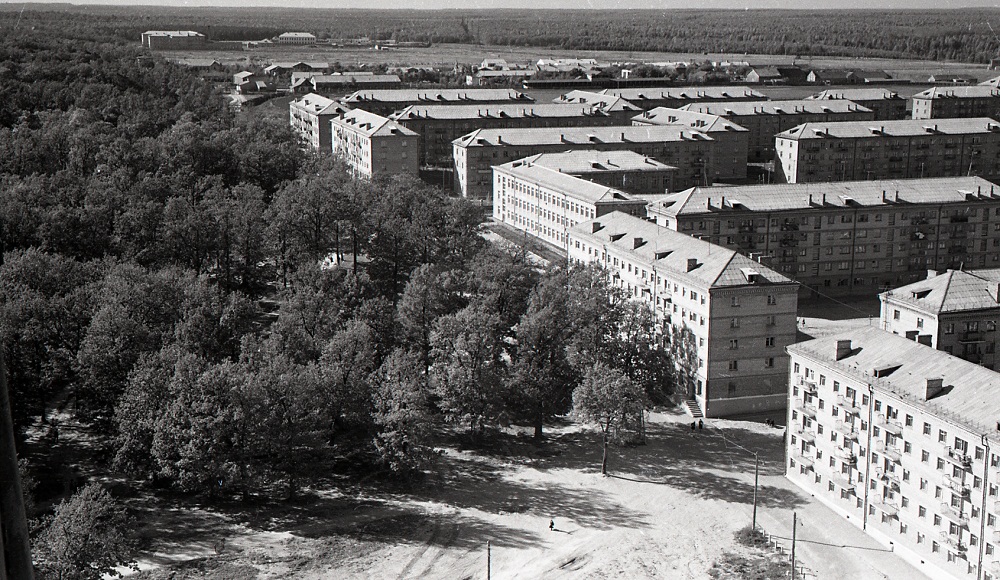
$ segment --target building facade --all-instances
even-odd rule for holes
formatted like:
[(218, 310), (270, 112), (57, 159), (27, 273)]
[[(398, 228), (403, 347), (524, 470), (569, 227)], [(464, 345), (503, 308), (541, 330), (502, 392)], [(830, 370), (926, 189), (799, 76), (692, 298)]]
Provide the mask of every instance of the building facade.
[(392, 89), (400, 86), (401, 80), (397, 75), (391, 74), (349, 74), (313, 75), (309, 80), (314, 92), (335, 96), (344, 95), (362, 89)]
[(870, 326), (789, 346), (790, 362), (786, 478), (895, 552), (931, 578), (980, 580), (1000, 578), (1000, 532), (997, 500), (1000, 489), (1000, 444), (995, 423), (1000, 411), (995, 392), (1000, 375), (924, 345)]
[(819, 293), (834, 295), (871, 295), (921, 280), (928, 269), (999, 267), (1000, 261), (1000, 188), (979, 177), (928, 179), (696, 188), (669, 195), (650, 204), (647, 214), (661, 225), (759, 258), (774, 269), (802, 284), (804, 295)]
[(331, 144), (330, 122), (334, 117), (350, 110), (335, 101), (314, 93), (311, 93), (289, 102), (290, 124), (293, 132), (299, 136), (301, 140), (317, 151), (330, 153)]
[(996, 346), (997, 338), (997, 323), (1000, 318), (1000, 269), (948, 270), (941, 274), (929, 269), (927, 279), (881, 293), (881, 327), (885, 330), (932, 347), (989, 369), (995, 369), (997, 364)]
[(580, 105), (530, 104), (520, 105), (503, 104), (499, 105), (411, 105), (389, 117), (421, 135), (421, 163), (429, 165), (449, 168), (453, 166), (453, 150), (452, 143), (455, 139), (479, 129), (496, 128), (569, 127), (617, 125), (623, 121), (591, 105)]
[(337, 115), (330, 120), (331, 148), (333, 154), (345, 160), (355, 176), (369, 179), (377, 175), (408, 173), (416, 176), (419, 170), (418, 151), (418, 134), (386, 118), (361, 110), (350, 110)]
[(873, 111), (875, 120), (902, 120), (907, 118), (907, 100), (901, 97), (897, 92), (884, 88), (839, 88), (837, 89), (828, 89), (808, 97), (807, 100), (848, 100)]
[(1000, 117), (1000, 88), (983, 85), (973, 85), (971, 86), (945, 87), (934, 87), (916, 94), (912, 98), (912, 119), (918, 119), (962, 118), (983, 117), (995, 118)]
[(680, 109), (655, 108), (633, 118), (633, 125), (639, 126), (650, 125), (673, 125), (689, 127), (708, 135), (718, 143), (713, 157), (714, 181), (741, 181), (747, 179), (747, 168), (749, 153), (750, 132), (745, 128), (720, 116), (701, 113)]
[(669, 340), (688, 362), (685, 374), (691, 376), (682, 387), (694, 413), (712, 417), (771, 411), (786, 407), (788, 360), (785, 348), (796, 340), (797, 285), (774, 271), (738, 253), (656, 225), (638, 217), (617, 212), (583, 222), (570, 230), (569, 255), (570, 262), (599, 265), (633, 299), (645, 302), (669, 330)]
[(525, 165), (537, 165), (608, 187), (619, 189), (628, 194), (637, 195), (653, 195), (664, 194), (672, 190), (672, 180), (678, 168), (664, 164), (653, 159), (631, 151), (574, 150), (557, 153), (544, 153), (528, 157), (519, 161)]
[(839, 100), (835, 101), (795, 100), (796, 101), (739, 102), (722, 102), (691, 104), (680, 108), (684, 110), (723, 117), (749, 130), (749, 143), (748, 162), (753, 163), (765, 163), (775, 160), (775, 135), (804, 123), (823, 122), (874, 120), (874, 112), (850, 101)]
[(494, 220), (546, 242), (566, 253), (569, 245), (568, 229), (584, 221), (616, 211), (640, 217), (644, 215), (646, 202), (619, 190), (587, 181), (541, 165), (532, 164), (526, 160), (508, 163), (494, 168), (494, 190), (493, 213)]
[(716, 87), (705, 86), (701, 87), (653, 87), (606, 89), (600, 92), (604, 94), (621, 97), (644, 110), (648, 110), (660, 107), (671, 108), (679, 108), (689, 104), (723, 101), (729, 102), (738, 101), (756, 102), (770, 100), (766, 95), (748, 87), (738, 86), (728, 86)]
[(1000, 123), (988, 118), (912, 120), (868, 122), (814, 123), (801, 125), (776, 136), (775, 145), (777, 152), (775, 181), (795, 183), (882, 179), (900, 179), (973, 175), (995, 180), (1000, 177)]
[(208, 47), (207, 39), (204, 34), (194, 31), (147, 31), (142, 33), (141, 38), (141, 42), (142, 46), (151, 50), (201, 49)]
[(606, 127), (568, 127), (509, 129), (502, 128), (477, 130), (452, 141), (452, 153), (454, 173), (454, 189), (465, 197), (489, 199), (492, 194), (493, 179), (492, 166), (538, 154), (578, 150), (613, 151), (632, 151), (679, 169), (673, 175), (673, 189), (679, 189), (711, 183), (714, 172), (715, 141), (705, 133), (679, 126), (610, 126)]
[(358, 108), (384, 116), (388, 116), (407, 107), (414, 105), (475, 105), (528, 104), (534, 103), (534, 99), (523, 92), (510, 89), (496, 88), (485, 88), (453, 89), (439, 88), (435, 89), (393, 89), (357, 91), (342, 99), (343, 103), (353, 108)]
[(276, 40), (279, 45), (311, 45), (315, 44), (317, 39), (315, 35), (305, 32), (286, 32), (279, 35)]

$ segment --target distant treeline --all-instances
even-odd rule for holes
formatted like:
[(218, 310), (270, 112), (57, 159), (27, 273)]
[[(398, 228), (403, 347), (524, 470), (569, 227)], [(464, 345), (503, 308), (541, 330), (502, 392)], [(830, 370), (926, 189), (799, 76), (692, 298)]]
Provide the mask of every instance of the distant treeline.
[(150, 29), (195, 29), (215, 40), (246, 40), (272, 37), (286, 31), (309, 31), (321, 38), (354, 38), (365, 35), (371, 39), (441, 43), (470, 43), (589, 50), (624, 50), (674, 52), (712, 52), (814, 56), (882, 57), (987, 62), (1000, 52), (1000, 42), (986, 24), (994, 19), (1000, 25), (1000, 10), (985, 9), (922, 11), (699, 11), (602, 11), (502, 10), (480, 11), (378, 11), (257, 8), (244, 10), (169, 8), (161, 7), (51, 6), (34, 5), (20, 15), (15, 6), (0, 7), (0, 24), (9, 32), (19, 19), (18, 27), (58, 30), (60, 35), (90, 40), (137, 41), (142, 31)]

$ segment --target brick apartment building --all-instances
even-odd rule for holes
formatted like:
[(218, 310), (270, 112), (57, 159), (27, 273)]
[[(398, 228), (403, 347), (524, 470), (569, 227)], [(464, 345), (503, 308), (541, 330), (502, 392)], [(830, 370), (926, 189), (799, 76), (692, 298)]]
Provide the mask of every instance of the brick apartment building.
[(314, 93), (311, 93), (289, 102), (290, 123), (293, 133), (297, 134), (302, 140), (315, 150), (329, 153), (331, 145), (330, 120), (348, 110), (350, 110), (335, 101)]
[(207, 39), (204, 34), (194, 31), (183, 31), (175, 30), (173, 31), (154, 30), (141, 33), (141, 42), (142, 46), (151, 50), (202, 49), (208, 46)]
[(393, 89), (356, 91), (340, 101), (352, 108), (359, 108), (385, 117), (412, 105), (486, 105), (509, 104), (534, 104), (534, 99), (525, 93), (511, 89), (497, 88), (476, 88), (454, 89), (434, 88), (436, 89)]
[(713, 182), (722, 181), (740, 181), (746, 179), (749, 150), (750, 132), (745, 128), (720, 116), (700, 113), (682, 109), (655, 108), (633, 118), (633, 125), (639, 126), (650, 125), (672, 125), (689, 127), (710, 136), (717, 144), (713, 158), (714, 175)]
[(386, 118), (361, 110), (351, 110), (336, 116), (330, 120), (331, 130), (331, 147), (333, 154), (344, 159), (351, 168), (354, 175), (365, 178), (370, 178), (377, 175), (406, 173), (417, 175), (419, 169), (418, 156), (419, 139), (416, 133)]
[(619, 189), (631, 195), (661, 195), (672, 190), (673, 177), (678, 168), (664, 164), (646, 156), (630, 151), (572, 150), (558, 153), (543, 153), (528, 157), (516, 162), (525, 165), (537, 165), (608, 187)]
[(770, 99), (766, 95), (748, 87), (740, 86), (726, 86), (716, 87), (704, 86), (702, 87), (654, 87), (607, 89), (600, 92), (604, 94), (621, 97), (644, 110), (648, 110), (660, 107), (673, 108), (679, 108), (687, 104), (704, 103), (718, 101), (730, 102), (735, 101), (766, 101)]
[(837, 100), (848, 100), (873, 111), (875, 120), (902, 120), (907, 118), (907, 101), (896, 92), (885, 88), (838, 88), (836, 89), (828, 89), (806, 98), (808, 100), (818, 100), (822, 101)]
[(912, 98), (912, 119), (918, 119), (962, 118), (985, 117), (1000, 118), (1000, 88), (980, 85), (971, 86), (943, 87), (934, 87), (916, 94)]

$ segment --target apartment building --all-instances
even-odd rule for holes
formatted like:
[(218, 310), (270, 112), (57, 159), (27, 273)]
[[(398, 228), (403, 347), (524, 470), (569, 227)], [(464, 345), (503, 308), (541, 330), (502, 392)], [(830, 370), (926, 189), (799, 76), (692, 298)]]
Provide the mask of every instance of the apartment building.
[(494, 184), (493, 217), (497, 221), (548, 243), (566, 253), (569, 241), (567, 230), (583, 221), (617, 211), (641, 217), (645, 214), (646, 201), (632, 196), (620, 190), (566, 174), (546, 166), (518, 160), (494, 168)]
[(525, 165), (538, 165), (601, 185), (621, 190), (632, 195), (661, 195), (672, 190), (672, 181), (677, 169), (640, 154), (629, 151), (574, 150), (557, 153), (544, 153), (528, 157), (519, 161)]
[(818, 100), (822, 101), (835, 100), (847, 100), (873, 111), (875, 120), (901, 120), (907, 118), (907, 101), (896, 92), (885, 88), (839, 88), (837, 89), (828, 89), (806, 98), (808, 100)]
[(1000, 261), (1000, 188), (979, 177), (896, 180), (695, 188), (666, 196), (650, 204), (647, 215), (661, 225), (759, 258), (774, 269), (802, 283), (804, 294), (872, 295), (922, 279), (928, 269), (999, 267)]
[(790, 361), (786, 477), (930, 577), (944, 580), (1000, 578), (1000, 528), (997, 524), (1000, 487), (1000, 443), (997, 426), (1000, 409), (996, 395), (1000, 374), (875, 327), (864, 327), (788, 346)]
[(353, 108), (359, 108), (385, 117), (412, 105), (484, 105), (507, 104), (534, 104), (534, 99), (525, 93), (511, 89), (495, 88), (479, 88), (451, 89), (439, 88), (435, 89), (393, 89), (356, 91), (340, 101)]
[(703, 87), (648, 87), (605, 89), (600, 93), (609, 95), (621, 97), (644, 110), (648, 110), (660, 107), (671, 108), (679, 108), (688, 104), (722, 101), (730, 102), (737, 101), (753, 102), (770, 100), (765, 94), (744, 86), (727, 86), (713, 87), (705, 86)]
[(943, 87), (934, 87), (916, 94), (912, 98), (912, 119), (966, 118), (981, 117), (988, 117), (995, 118), (1000, 117), (1000, 88), (982, 85)]
[(679, 109), (700, 113), (720, 116), (749, 130), (749, 143), (748, 162), (753, 163), (765, 163), (773, 161), (775, 156), (775, 135), (804, 123), (874, 120), (874, 111), (848, 101), (787, 100), (783, 101), (749, 102), (742, 101), (702, 103), (685, 105)]
[(293, 133), (297, 134), (302, 140), (315, 150), (323, 152), (330, 152), (331, 142), (330, 121), (335, 117), (350, 110), (335, 101), (314, 93), (310, 93), (292, 101), (289, 104), (290, 122)]
[(368, 179), (376, 175), (406, 173), (417, 175), (419, 170), (418, 153), (418, 134), (386, 118), (361, 110), (351, 110), (336, 116), (330, 120), (331, 132), (331, 147), (333, 154), (344, 159), (351, 168), (353, 174)]
[(591, 105), (580, 105), (530, 104), (522, 105), (503, 104), (499, 105), (411, 105), (389, 117), (421, 135), (421, 164), (443, 167), (453, 167), (453, 140), (479, 129), (494, 128), (506, 128), (606, 126), (621, 124), (621, 120)]
[(689, 127), (708, 135), (717, 142), (713, 158), (714, 175), (712, 181), (738, 181), (746, 179), (749, 150), (750, 132), (745, 128), (720, 116), (701, 113), (681, 109), (655, 108), (633, 118), (632, 123), (637, 126), (652, 125), (673, 125)]
[(705, 133), (679, 126), (607, 126), (603, 127), (564, 127), (515, 129), (499, 128), (477, 130), (454, 140), (452, 146), (455, 191), (466, 197), (488, 199), (492, 194), (493, 178), (491, 166), (542, 153), (560, 152), (574, 150), (616, 151), (621, 150), (633, 151), (662, 163), (678, 168), (673, 177), (673, 189), (679, 189), (711, 183), (714, 172), (715, 140)]
[(317, 38), (315, 35), (305, 32), (285, 32), (276, 37), (277, 43), (281, 45), (311, 45), (316, 44)]
[(989, 369), (996, 369), (997, 322), (1000, 317), (1000, 268), (972, 270), (950, 269), (939, 275), (936, 270), (929, 270), (925, 279), (880, 294), (881, 308), (881, 327), (885, 330), (922, 343)]
[(796, 340), (797, 285), (789, 279), (743, 255), (621, 212), (617, 212), (585, 221), (569, 230), (569, 261), (599, 265), (632, 298), (647, 303), (669, 330), (669, 337), (685, 354), (687, 379), (682, 386), (693, 414), (714, 417), (784, 409), (787, 399), (788, 360), (785, 348)]
[(156, 30), (152, 30), (141, 33), (141, 42), (142, 46), (151, 50), (201, 49), (208, 47), (207, 39), (204, 34), (194, 31), (184, 31), (174, 30), (170, 31)]
[(777, 153), (775, 179), (780, 182), (797, 183), (881, 179), (899, 179), (974, 175), (993, 180), (1000, 178), (1000, 123), (989, 118), (909, 120), (868, 122), (815, 123), (804, 124), (779, 134), (775, 138)]

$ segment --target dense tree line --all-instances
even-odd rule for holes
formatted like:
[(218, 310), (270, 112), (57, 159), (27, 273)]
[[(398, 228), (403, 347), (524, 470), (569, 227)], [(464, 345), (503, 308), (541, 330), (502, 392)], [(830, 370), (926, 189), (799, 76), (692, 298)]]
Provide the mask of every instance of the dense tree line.
[(374, 40), (385, 40), (543, 47), (583, 50), (624, 50), (674, 52), (717, 52), (789, 55), (910, 58), (984, 63), (998, 55), (1000, 44), (985, 23), (998, 20), (996, 10), (986, 9), (907, 11), (902, 17), (898, 11), (878, 10), (810, 11), (750, 10), (701, 10), (459, 11), (374, 11), (259, 8), (235, 12), (219, 9), (190, 10), (182, 8), (69, 7), (62, 5), (56, 8), (0, 12), (5, 30), (10, 30), (20, 18), (19, 27), (54, 32), (76, 40), (136, 42), (143, 31), (150, 29), (196, 29), (216, 40), (250, 40), (271, 37), (289, 30), (308, 30), (323, 38), (354, 38), (365, 35)]

